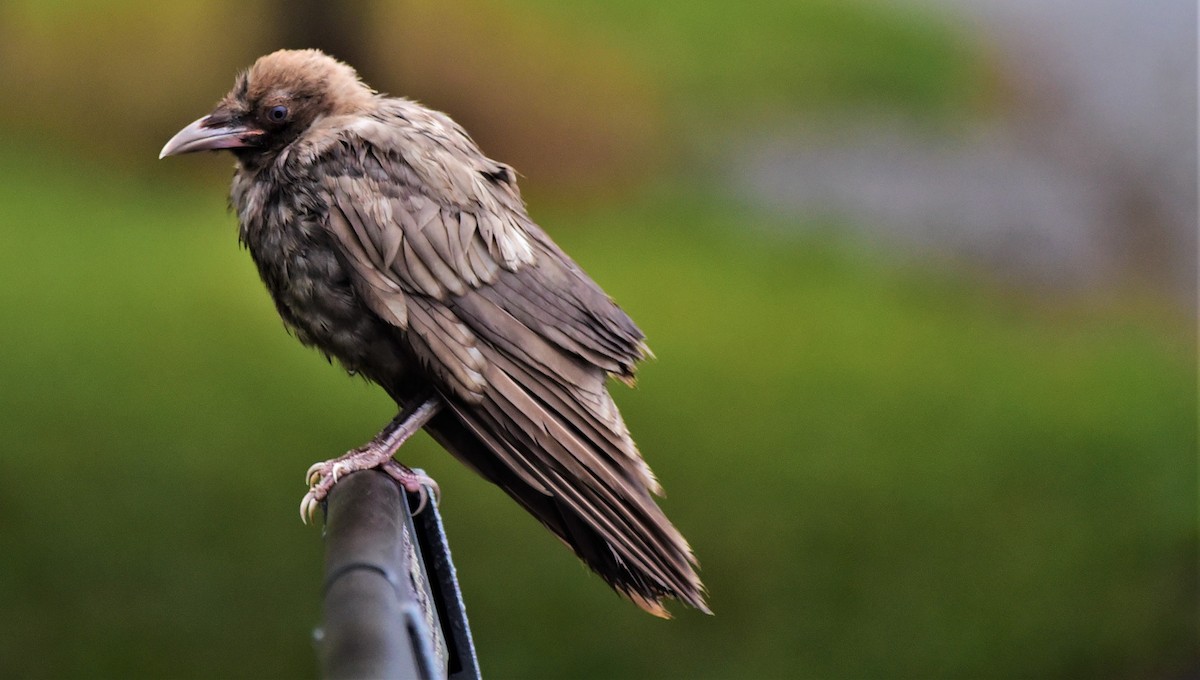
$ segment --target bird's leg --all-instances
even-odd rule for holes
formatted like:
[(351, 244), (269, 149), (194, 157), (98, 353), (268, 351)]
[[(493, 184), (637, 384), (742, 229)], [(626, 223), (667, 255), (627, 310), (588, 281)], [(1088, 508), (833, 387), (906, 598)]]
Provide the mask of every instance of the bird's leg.
[(315, 464), (309, 468), (305, 478), (311, 488), (302, 500), (300, 510), (302, 518), (306, 523), (313, 518), (318, 508), (340, 476), (356, 471), (381, 467), (384, 472), (398, 481), (408, 491), (421, 493), (421, 501), (418, 512), (424, 507), (426, 501), (424, 488), (427, 484), (437, 493), (437, 484), (428, 476), (415, 472), (392, 459), (401, 445), (427, 423), (444, 406), (438, 396), (431, 396), (410, 411), (400, 413), (366, 445), (356, 448), (337, 458)]

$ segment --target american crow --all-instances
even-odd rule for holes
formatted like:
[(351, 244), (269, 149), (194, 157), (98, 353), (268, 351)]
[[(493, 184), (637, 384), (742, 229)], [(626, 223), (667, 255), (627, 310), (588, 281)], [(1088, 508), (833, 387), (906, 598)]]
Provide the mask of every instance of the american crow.
[(426, 481), (391, 458), (405, 439), (422, 427), (457, 458), (508, 493), (615, 589), (652, 614), (668, 616), (661, 600), (672, 597), (707, 613), (695, 559), (687, 543), (651, 497), (662, 490), (634, 444), (605, 384), (609, 375), (632, 384), (636, 363), (648, 353), (641, 330), (528, 216), (511, 167), (486, 157), (462, 128), (446, 116), (409, 100), (376, 94), (348, 66), (316, 50), (282, 51), (264, 56), (247, 70), (211, 113), (181, 130), (162, 150), (161, 157), (202, 150), (228, 149), (238, 158), (231, 199), (240, 221), (240, 240), (248, 249), (285, 323), (299, 339), (384, 388), (397, 403), (400, 414), (367, 445), (310, 468), (302, 515), (310, 516), (341, 473), (380, 466), (412, 491)]

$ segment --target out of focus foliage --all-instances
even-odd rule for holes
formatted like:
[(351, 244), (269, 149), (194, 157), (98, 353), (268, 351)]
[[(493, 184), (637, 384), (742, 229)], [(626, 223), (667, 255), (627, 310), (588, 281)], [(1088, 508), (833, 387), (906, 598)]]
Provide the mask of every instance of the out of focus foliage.
[[(452, 113), (493, 156), (506, 159), (539, 185), (595, 192), (597, 184), (627, 186), (643, 180), (685, 149), (705, 146), (762, 119), (833, 115), (847, 105), (896, 108), (935, 119), (979, 104), (988, 86), (980, 60), (953, 33), (921, 16), (845, 0), (779, 3), (761, 0), (731, 6), (670, 1), (658, 3), (463, 0), (453, 1), (353, 2), (363, 34), (360, 51), (372, 57), (362, 69), (378, 89), (411, 97)], [(0, 6), (0, 87), (22, 97), (0, 111), (0, 121), (34, 134), (149, 172), (161, 137), (208, 109), (229, 88), (233, 75), (263, 53), (281, 46), (282, 27), (273, 12), (286, 11), (269, 2), (160, 3), (15, 0)], [(153, 172), (194, 173), (198, 170), (153, 168)]]
[[(845, 107), (882, 107), (950, 119), (987, 100), (987, 72), (971, 49), (932, 18), (859, 2), (713, 4), (475, 2), (370, 4), (372, 65), (407, 93), (452, 111), (496, 155), (526, 170), (535, 216), (643, 325), (659, 358), (644, 366), (638, 391), (614, 387), (631, 429), (671, 495), (663, 504), (698, 550), (716, 617), (680, 612), (676, 622), (657, 621), (620, 601), (512, 503), (422, 438), (404, 455), (436, 476), (484, 671), (490, 677), (1171, 677), (1195, 661), (1195, 355), (1189, 319), (1167, 304), (1137, 293), (1101, 299), (1010, 292), (965, 269), (892, 264), (839, 237), (836, 223), (780, 240), (788, 225), (715, 196), (695, 159), (723, 126), (742, 128), (789, 112), (830, 118)], [(235, 71), (274, 46), (268, 4), (8, 3), (0, 8), (0, 85), (26, 94), (0, 110), (0, 278), (0, 407), (0, 603), (0, 675), (7, 677), (306, 677), (316, 672), (309, 634), (318, 617), (321, 539), (296, 513), (307, 465), (360, 443), (393, 414), (385, 396), (303, 349), (283, 331), (224, 210), (228, 158), (188, 158), (150, 166), (164, 139), (222, 95)]]

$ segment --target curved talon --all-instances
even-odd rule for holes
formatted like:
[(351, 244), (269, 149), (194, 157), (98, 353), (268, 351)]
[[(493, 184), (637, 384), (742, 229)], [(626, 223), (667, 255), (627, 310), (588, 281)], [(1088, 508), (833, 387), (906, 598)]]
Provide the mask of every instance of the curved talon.
[(417, 490), (419, 497), (418, 507), (413, 512), (414, 515), (419, 514), (426, 506), (432, 494), (434, 507), (440, 506), (440, 486), (432, 478), (426, 477)]
[(321, 476), (320, 472), (322, 468), (326, 466), (328, 462), (317, 462), (308, 468), (305, 478), (307, 484), (311, 486), (317, 482)]
[(343, 461), (339, 461), (332, 464), (331, 473), (334, 485), (337, 483), (340, 476), (348, 471), (355, 471)]
[(440, 506), (441, 493), (439, 484), (433, 479), (426, 475), (420, 475), (420, 485), (417, 490), (421, 495), (421, 503), (415, 513), (419, 513), (424, 506), (425, 500), (431, 490), (435, 506)]
[(418, 492), (419, 500), (417, 508), (413, 511), (413, 515), (419, 515), (428, 503), (429, 494), (424, 486), (421, 486)]
[(320, 502), (316, 500), (314, 493), (310, 490), (303, 498), (300, 507), (300, 513), (302, 521), (306, 525), (315, 519), (315, 511)]

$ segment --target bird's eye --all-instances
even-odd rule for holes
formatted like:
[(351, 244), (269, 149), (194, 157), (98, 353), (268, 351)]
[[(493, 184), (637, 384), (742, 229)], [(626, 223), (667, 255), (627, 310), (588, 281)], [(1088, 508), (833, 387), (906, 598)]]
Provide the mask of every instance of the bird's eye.
[(270, 108), (267, 113), (268, 118), (273, 122), (282, 122), (287, 119), (289, 111), (286, 106), (279, 105)]

